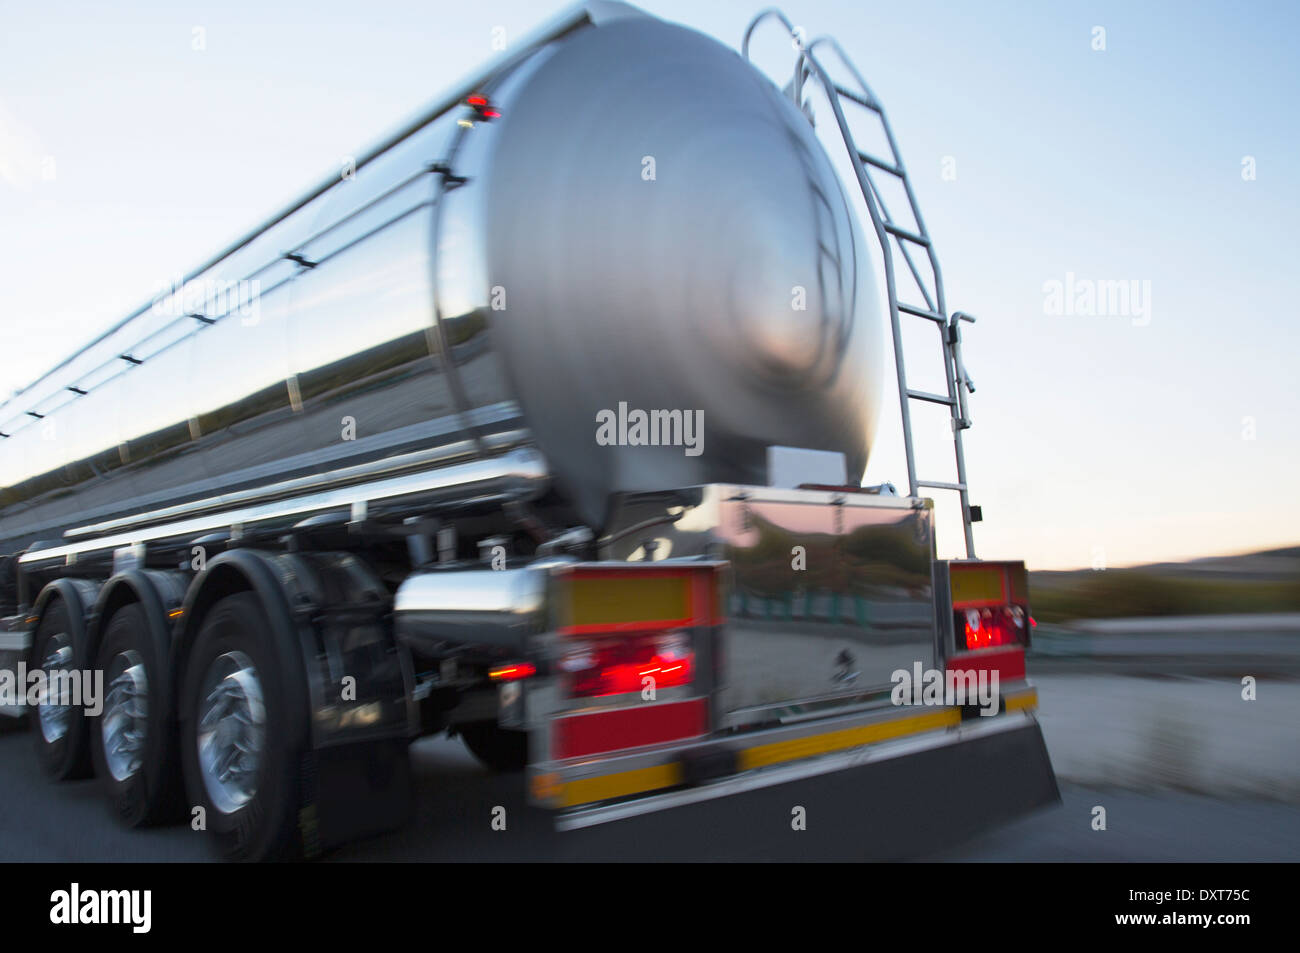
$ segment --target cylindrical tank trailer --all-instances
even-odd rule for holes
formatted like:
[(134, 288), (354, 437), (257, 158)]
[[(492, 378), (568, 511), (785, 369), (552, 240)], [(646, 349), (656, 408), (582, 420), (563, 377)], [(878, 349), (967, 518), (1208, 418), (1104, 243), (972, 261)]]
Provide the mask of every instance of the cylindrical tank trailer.
[[(908, 496), (859, 485), (876, 426), (885, 344), (868, 246), (805, 112), (735, 53), (697, 33), (600, 0), (587, 4), (202, 266), (0, 406), (0, 717), (27, 714), (39, 764), (53, 780), (96, 774), (117, 817), (132, 827), (199, 813), (224, 856), (251, 860), (303, 855), (402, 822), (411, 808), (410, 741), (441, 732), (457, 735), (491, 769), (525, 770), (527, 801), (565, 830), (620, 828), (611, 844), (662, 844), (657, 813), (709, 832), (709, 843), (749, 844), (788, 803), (813, 804), (829, 847), (895, 856), (943, 819), (969, 830), (1057, 797), (1024, 673), (1028, 603), (1024, 564), (936, 560), (932, 503), (917, 488), (965, 490), (959, 439), (965, 420), (955, 315), (898, 302), (886, 232), (924, 248), (940, 282), (928, 236), (883, 215), (864, 163), (907, 181), (885, 122), (892, 159), (857, 152), (839, 100), (885, 115), (852, 66), (858, 93), (835, 86), (799, 39), (795, 81), (820, 81), (846, 145), (883, 260), (908, 466)], [(922, 711), (892, 700), (896, 672), (954, 673), (956, 667), (1002, 689), (972, 731), (969, 699)], [(916, 480), (906, 406), (914, 398), (949, 406), (959, 482)], [(947, 395), (909, 389), (900, 349), (899, 311), (933, 322), (946, 349)], [(887, 777), (897, 764), (914, 777), (948, 778), (974, 763), (992, 780), (959, 800)], [(100, 685), (98, 700), (53, 689), (6, 698), (19, 670), (52, 685)], [(863, 791), (905, 789), (899, 803), (863, 810)]]
[(768, 80), (715, 40), (624, 7), (601, 5), (597, 27), (570, 31), (517, 57), (479, 83), (475, 95), (436, 115), (158, 300), (0, 408), (0, 553), (75, 531), (76, 546), (148, 520), (163, 525), (202, 512), (292, 495), (303, 477), (315, 488), (367, 479), (386, 460), (423, 453), (402, 467), (407, 474), (533, 448), (518, 483), (546, 476), (570, 518), (599, 529), (612, 493), (727, 480), (762, 484), (768, 445), (842, 451), (855, 478), (863, 472), (877, 410), (883, 341), (866, 247), (834, 172), (806, 119)]

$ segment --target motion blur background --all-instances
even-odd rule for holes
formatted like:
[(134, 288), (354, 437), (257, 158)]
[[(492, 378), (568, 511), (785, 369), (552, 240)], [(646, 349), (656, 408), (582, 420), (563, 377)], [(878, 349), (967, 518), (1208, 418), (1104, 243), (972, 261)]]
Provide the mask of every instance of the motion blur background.
[[(966, 338), (966, 364), (978, 388), (966, 447), (974, 499), (986, 516), (975, 532), (980, 557), (1027, 559), (1039, 626), (1032, 667), (1043, 685), (1043, 724), (1058, 771), (1067, 782), (1186, 789), (1217, 796), (1300, 800), (1296, 726), (1300, 723), (1300, 417), (1294, 366), (1300, 331), (1294, 223), (1300, 215), (1300, 71), (1296, 70), (1300, 7), (1291, 2), (907, 2), (795, 2), (785, 10), (811, 36), (834, 33), (886, 105), (944, 269), (949, 306), (979, 316)], [(16, 389), (312, 183), (335, 173), (383, 134), (561, 9), (561, 3), (374, 0), (368, 3), (141, 0), (126, 4), (1, 1), (0, 43), (0, 393)], [(735, 49), (757, 2), (647, 0), (648, 11), (705, 32)], [(1051, 282), (1134, 282), (1144, 309), (1121, 314), (1052, 314)], [(887, 402), (867, 481), (906, 484), (894, 401)], [(789, 44), (769, 33), (755, 58), (784, 81), (793, 64)], [(917, 419), (922, 466), (946, 449), (941, 417)], [(1109, 694), (1113, 726), (1079, 718)], [(952, 555), (960, 541), (949, 511), (940, 526), (942, 548)], [(724, 123), (702, 89), (698, 123)], [(814, 103), (819, 130), (836, 156), (829, 114)], [(1259, 678), (1258, 700), (1243, 704), (1241, 678)]]
[[(863, 3), (799, 1), (787, 11), (809, 35), (836, 34), (887, 106), (945, 270), (950, 304), (981, 318), (966, 337), (967, 364), (978, 387), (967, 445), (974, 499), (987, 515), (977, 535), (980, 556), (1026, 558), (1034, 569), (1116, 566), (1286, 546), (1300, 541), (1300, 498), (1287, 490), (1300, 465), (1300, 422), (1292, 363), (1300, 329), (1289, 309), (1298, 292), (1293, 224), (1300, 212), (1300, 75), (1293, 65), (1300, 6), (1263, 0), (1243, 8), (1223, 2)], [(4, 2), (0, 63), (0, 392), (15, 389), (316, 180), (331, 175), (385, 132), (561, 9), (562, 3), (376, 0), (362, 8), (336, 0), (208, 3), (141, 0), (108, 8), (91, 2)], [(1077, 280), (1150, 282), (1148, 315), (1051, 315), (1044, 285)], [(652, 0), (645, 7), (736, 46), (756, 4), (742, 0), (706, 4)], [(894, 411), (888, 409), (867, 479), (905, 482)], [(774, 30), (756, 46), (757, 61), (785, 78), (793, 67), (789, 45)], [(919, 419), (921, 454), (945, 452), (939, 417)], [(701, 90), (700, 123), (724, 123)]]

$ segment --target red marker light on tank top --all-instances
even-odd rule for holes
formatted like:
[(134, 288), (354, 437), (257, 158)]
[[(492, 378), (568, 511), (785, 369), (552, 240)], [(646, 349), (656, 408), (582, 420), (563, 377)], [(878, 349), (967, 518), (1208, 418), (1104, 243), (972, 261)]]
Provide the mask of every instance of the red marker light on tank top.
[(481, 94), (474, 94), (467, 97), (466, 104), (474, 108), (479, 117), (485, 119), (499, 118), (500, 112), (491, 105), (487, 97)]

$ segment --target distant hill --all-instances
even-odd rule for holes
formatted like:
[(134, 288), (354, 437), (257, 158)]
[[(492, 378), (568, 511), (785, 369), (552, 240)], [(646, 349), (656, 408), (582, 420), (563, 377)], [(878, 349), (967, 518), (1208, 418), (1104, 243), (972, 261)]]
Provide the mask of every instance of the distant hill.
[(1239, 555), (1207, 557), (1183, 562), (1168, 562), (1104, 570), (1036, 571), (1029, 573), (1033, 616), (1044, 621), (1060, 621), (1076, 618), (1090, 618), (1300, 611), (1300, 545)]

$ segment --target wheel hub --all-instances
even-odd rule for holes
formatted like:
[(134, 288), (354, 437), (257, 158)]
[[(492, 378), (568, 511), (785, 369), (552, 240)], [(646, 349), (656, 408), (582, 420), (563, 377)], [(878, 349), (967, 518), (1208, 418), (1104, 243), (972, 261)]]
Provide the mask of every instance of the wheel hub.
[(108, 669), (109, 687), (102, 723), (104, 753), (109, 772), (116, 781), (124, 781), (138, 772), (142, 764), (147, 730), (148, 702), (148, 684), (142, 657), (132, 649), (115, 655)]
[(260, 679), (250, 659), (240, 651), (224, 653), (210, 665), (203, 681), (197, 739), (199, 765), (206, 790), (214, 805), (224, 813), (234, 813), (256, 795), (258, 771), (262, 758), (265, 739), (265, 713)]
[(72, 710), (72, 705), (59, 703), (55, 700), (58, 694), (54, 689), (55, 673), (71, 673), (72, 651), (70, 639), (66, 633), (57, 633), (51, 637), (47, 644), (45, 657), (40, 667), (44, 673), (43, 684), (40, 688), (37, 707), (39, 726), (44, 740), (48, 743), (53, 743), (61, 739), (68, 733)]

